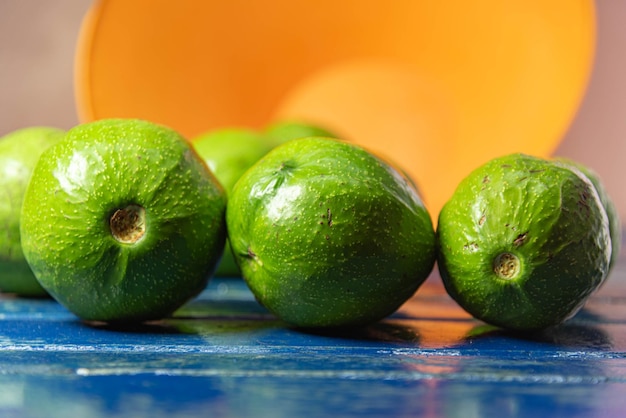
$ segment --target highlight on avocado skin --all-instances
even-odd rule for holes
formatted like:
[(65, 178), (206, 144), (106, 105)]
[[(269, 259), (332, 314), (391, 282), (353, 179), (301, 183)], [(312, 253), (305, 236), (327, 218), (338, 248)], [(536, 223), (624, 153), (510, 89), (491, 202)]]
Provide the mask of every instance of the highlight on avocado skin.
[[(235, 184), (244, 172), (276, 146), (293, 139), (310, 136), (334, 136), (331, 132), (315, 124), (296, 120), (274, 120), (261, 130), (236, 126), (218, 128), (206, 131), (191, 139), (194, 148), (203, 159), (213, 173), (223, 186), (229, 195)], [(214, 274), (219, 277), (241, 277), (241, 271), (235, 260), (227, 240), (222, 258)]]
[[(42, 126), (13, 133), (0, 140), (0, 164), (6, 197), (0, 211), (10, 228), (0, 239), (0, 290), (24, 296), (50, 295), (82, 319), (89, 321), (134, 322), (165, 318), (201, 292), (212, 275), (242, 277), (258, 301), (284, 322), (300, 328), (331, 328), (367, 325), (389, 316), (415, 294), (437, 264), (445, 290), (466, 312), (487, 323), (515, 331), (530, 332), (558, 325), (572, 317), (605, 281), (615, 264), (621, 245), (621, 225), (616, 208), (597, 174), (585, 165), (563, 158), (547, 159), (517, 153), (492, 159), (466, 176), (442, 209), (435, 229), (415, 183), (396, 162), (338, 138), (322, 128), (293, 121), (276, 121), (261, 131), (239, 127), (215, 129), (188, 140), (169, 127), (138, 119), (105, 119), (76, 126), (67, 132)], [(325, 136), (298, 136), (321, 131)], [(291, 137), (276, 132), (301, 132)]]
[(560, 324), (573, 316), (607, 277), (611, 258), (611, 239), (608, 218), (600, 198), (592, 182), (581, 172), (566, 165), (522, 154), (512, 154), (494, 159), (477, 168), (464, 179), (440, 212), (437, 227), (438, 249), (438, 267), (446, 290), (458, 304), (475, 317), (493, 325), (513, 330), (528, 331), (543, 329)]
[(25, 257), (39, 282), (54, 298), (83, 320), (114, 322), (145, 321), (166, 317), (203, 290), (223, 251), (226, 234), (224, 215), (226, 204), (226, 195), (222, 187), (186, 139), (172, 129), (146, 121), (131, 119), (104, 119), (71, 128), (62, 140), (44, 152), (36, 165), (26, 192), (22, 208), (21, 237)]
[(365, 325), (379, 320), (391, 314), (411, 297), (432, 271), (435, 258), (435, 236), (430, 217), (415, 189), (405, 176), (379, 158), (360, 147), (343, 141), (321, 137), (309, 137), (291, 140), (277, 147), (243, 174), (231, 193), (226, 215), (230, 243), (245, 280), (258, 301), (280, 318), (292, 325), (305, 328), (321, 328)]

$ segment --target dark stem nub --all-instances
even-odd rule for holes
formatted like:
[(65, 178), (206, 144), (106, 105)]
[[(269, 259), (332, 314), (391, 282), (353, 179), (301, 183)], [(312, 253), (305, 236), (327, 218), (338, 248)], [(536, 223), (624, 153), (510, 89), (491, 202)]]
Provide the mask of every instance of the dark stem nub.
[(497, 276), (503, 279), (508, 280), (514, 279), (518, 274), (520, 270), (520, 261), (518, 257), (511, 253), (506, 252), (498, 255), (494, 260), (493, 265), (493, 269)]
[(128, 244), (135, 243), (143, 237), (146, 228), (145, 221), (145, 210), (143, 207), (132, 204), (124, 208), (116, 210), (111, 217), (109, 222), (112, 235), (117, 241)]

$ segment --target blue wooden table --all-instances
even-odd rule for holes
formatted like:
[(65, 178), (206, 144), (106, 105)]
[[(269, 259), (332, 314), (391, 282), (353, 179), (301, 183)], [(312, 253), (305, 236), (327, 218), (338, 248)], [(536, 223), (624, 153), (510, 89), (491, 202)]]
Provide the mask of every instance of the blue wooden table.
[(347, 417), (351, 416), (416, 417), (626, 417), (626, 259), (622, 259), (608, 281), (577, 316), (564, 326), (525, 338), (490, 327), (469, 317), (445, 293), (436, 272), (409, 302), (393, 316), (370, 327), (339, 333), (315, 334), (290, 328), (260, 307), (240, 279), (214, 279), (202, 295), (188, 304), (171, 319), (125, 329), (83, 324), (53, 300), (26, 300), (4, 296), (0, 302), (0, 417), (134, 417)]

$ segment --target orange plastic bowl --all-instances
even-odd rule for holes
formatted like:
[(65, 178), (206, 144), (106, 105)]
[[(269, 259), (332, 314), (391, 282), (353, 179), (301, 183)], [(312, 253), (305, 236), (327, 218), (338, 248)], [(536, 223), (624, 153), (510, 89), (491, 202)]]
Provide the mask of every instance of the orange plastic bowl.
[(213, 128), (236, 125), (259, 128), (278, 118), (296, 118), (321, 124), (347, 138), (388, 156), (406, 169), (418, 182), (434, 217), (462, 177), (476, 166), (495, 156), (518, 151), (546, 157), (555, 149), (575, 115), (585, 91), (592, 66), (595, 38), (595, 12), (592, 0), (447, 1), (403, 0), (384, 2), (373, 0), (315, 1), (274, 0), (262, 2), (231, 1), (103, 0), (95, 2), (84, 22), (76, 55), (76, 95), (78, 112), (82, 121), (113, 117), (139, 117), (168, 125), (191, 137)]

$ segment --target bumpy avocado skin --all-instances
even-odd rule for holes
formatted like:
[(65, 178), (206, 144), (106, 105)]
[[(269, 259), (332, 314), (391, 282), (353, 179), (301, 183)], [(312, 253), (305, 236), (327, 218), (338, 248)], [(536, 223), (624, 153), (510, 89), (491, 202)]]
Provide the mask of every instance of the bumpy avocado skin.
[[(254, 130), (243, 128), (232, 127), (213, 130), (200, 135), (192, 140), (193, 147), (203, 159), (229, 195), (240, 176), (250, 167), (272, 149), (275, 144)], [(241, 271), (237, 265), (227, 240), (222, 258), (218, 265), (215, 275), (221, 277), (241, 277)]]
[(562, 157), (555, 161), (567, 164), (576, 169), (580, 170), (594, 185), (607, 214), (609, 225), (612, 249), (610, 266), (609, 270), (611, 271), (619, 258), (621, 250), (622, 234), (622, 225), (616, 205), (606, 189), (599, 174), (590, 168), (579, 162)]
[(235, 186), (227, 210), (227, 222), (232, 248), (247, 283), (259, 301), (283, 320), (299, 327), (329, 327), (361, 325), (376, 321), (392, 313), (416, 291), (433, 269), (435, 256), (435, 241), (432, 223), (414, 188), (406, 178), (381, 160), (356, 146), (328, 138), (311, 137), (292, 140), (273, 150), (244, 174)]
[(26, 297), (38, 297), (47, 296), (47, 292), (43, 289), (32, 272), (23, 254), (20, 235), (20, 222), (22, 203), (25, 192), (33, 170), (42, 152), (46, 149), (60, 140), (65, 132), (58, 128), (43, 126), (37, 126), (16, 130), (0, 138), (0, 223), (1, 227), (0, 232), (0, 291)]
[[(33, 271), (42, 285), (52, 296), (82, 319), (114, 322), (158, 319), (168, 315), (203, 289), (222, 252), (225, 241), (225, 192), (184, 138), (168, 128), (140, 120), (106, 119), (78, 126), (70, 130), (62, 141), (44, 152), (34, 170), (23, 204), (21, 233), (25, 256)], [(111, 232), (110, 219), (117, 209), (137, 204), (145, 209), (145, 235), (133, 244), (117, 241)]]
[[(508, 329), (528, 331), (541, 329), (562, 323), (577, 312), (588, 297), (605, 279), (608, 271), (611, 252), (610, 236), (607, 216), (595, 188), (587, 178), (564, 166), (522, 154), (514, 154), (494, 159), (477, 169), (461, 182), (453, 195), (440, 212), (437, 229), (438, 245), (438, 266), (445, 288), (453, 299), (473, 316), (488, 323)], [(494, 263), (498, 254), (509, 253), (519, 258), (519, 272), (512, 278), (502, 278), (494, 272)]]

